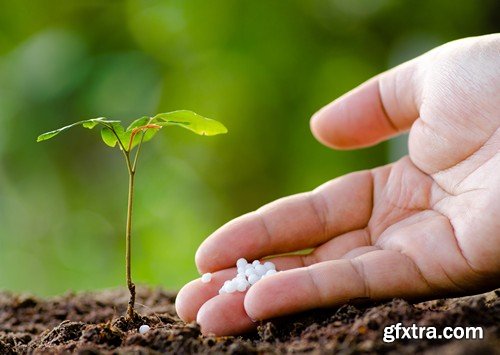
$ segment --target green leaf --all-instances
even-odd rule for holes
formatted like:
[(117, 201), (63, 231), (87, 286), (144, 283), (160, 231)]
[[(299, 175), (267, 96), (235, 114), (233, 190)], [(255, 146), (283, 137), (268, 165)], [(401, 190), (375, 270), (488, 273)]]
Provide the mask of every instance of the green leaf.
[(125, 150), (127, 149), (128, 140), (126, 136), (126, 133), (123, 127), (119, 121), (117, 121), (109, 124), (113, 129), (118, 137), (120, 141), (121, 145), (119, 145), (119, 146), (121, 150), (122, 146), (126, 149)]
[(171, 112), (158, 114), (153, 117), (152, 123), (163, 125), (162, 123), (167, 123), (167, 125), (175, 125), (180, 126), (193, 132), (200, 135), (205, 135), (209, 136), (227, 133), (227, 128), (221, 123), (215, 120), (207, 118), (197, 114), (194, 112), (186, 110), (180, 110)]
[(117, 138), (111, 129), (107, 127), (103, 127), (101, 131), (101, 137), (105, 144), (106, 144), (111, 147), (115, 147), (117, 143)]
[[(152, 139), (153, 136), (157, 133), (159, 129), (152, 128), (148, 128), (143, 131), (136, 134), (135, 133), (131, 147), (130, 151), (131, 150), (141, 142), (141, 138), (143, 143), (148, 141)], [(129, 135), (129, 143), (130, 141), (131, 135), (130, 137)], [(143, 134), (145, 136), (142, 138)]]
[(171, 121), (165, 122), (161, 121), (163, 122), (156, 122), (155, 124), (162, 126), (188, 126), (191, 124), (187, 122), (183, 122)]
[[(124, 145), (128, 150), (132, 133), (136, 128), (142, 127), (152, 122), (152, 117), (144, 116), (134, 121), (129, 125), (124, 133), (123, 138)], [(147, 128), (142, 132), (135, 134), (130, 150), (131, 150), (140, 143), (142, 138), (142, 142), (147, 142), (157, 133), (159, 129)], [(144, 138), (141, 137), (144, 133)]]
[(130, 130), (130, 132), (135, 128), (146, 125), (149, 121), (151, 118), (147, 116), (144, 116), (134, 121), (127, 127), (126, 131), (129, 132)]
[(95, 118), (87, 120), (80, 121), (63, 127), (52, 131), (48, 132), (42, 134), (37, 137), (37, 142), (45, 141), (52, 138), (62, 132), (68, 130), (68, 129), (78, 125), (81, 125), (86, 128), (91, 129), (99, 124), (110, 125), (119, 125), (120, 121), (112, 120), (107, 120), (102, 117), (98, 118)]
[[(160, 130), (158, 129), (152, 128), (148, 128), (148, 129), (144, 131), (144, 138), (142, 139), (143, 143), (148, 141), (152, 139), (155, 134)], [(133, 143), (133, 147), (140, 142), (140, 136), (143, 134), (141, 133), (142, 134), (137, 134), (135, 138)]]
[(91, 121), (86, 121), (82, 123), (83, 128), (92, 129), (99, 124), (99, 121), (93, 120), (89, 120)]

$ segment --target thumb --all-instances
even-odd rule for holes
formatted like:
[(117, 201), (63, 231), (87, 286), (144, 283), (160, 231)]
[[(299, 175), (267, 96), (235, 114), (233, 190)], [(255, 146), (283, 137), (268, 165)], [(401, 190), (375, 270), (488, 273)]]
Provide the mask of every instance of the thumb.
[(324, 107), (311, 118), (311, 129), (315, 137), (324, 144), (333, 148), (346, 149), (371, 146), (409, 129), (414, 121), (418, 118), (420, 102), (422, 56), (392, 69), (373, 78)]

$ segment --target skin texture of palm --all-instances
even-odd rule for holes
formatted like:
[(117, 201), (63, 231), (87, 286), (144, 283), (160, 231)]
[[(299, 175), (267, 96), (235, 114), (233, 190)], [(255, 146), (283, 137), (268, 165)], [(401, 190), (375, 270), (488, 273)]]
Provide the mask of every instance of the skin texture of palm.
[[(500, 278), (500, 84), (500, 35), (490, 35), (451, 42), (374, 78), (320, 110), (311, 120), (311, 129), (318, 140), (335, 149), (351, 149), (372, 145), (409, 130), (409, 155), (393, 164), (368, 171), (353, 173), (333, 180), (310, 192), (283, 198), (229, 222), (206, 239), (197, 252), (196, 263), (200, 272), (214, 272), (212, 283), (204, 284), (198, 279), (186, 285), (179, 293), (176, 304), (179, 315), (186, 321), (198, 320), (204, 333), (222, 335), (242, 333), (255, 327), (254, 320), (271, 318), (315, 308), (338, 305), (355, 298), (385, 299), (393, 297), (424, 298), (447, 295), (468, 294), (498, 287)], [(286, 270), (260, 281), (245, 293), (217, 295), (221, 284), (236, 273), (233, 267), (239, 257), (250, 260), (301, 250), (314, 247), (310, 254), (281, 256), (272, 258), (279, 270)]]

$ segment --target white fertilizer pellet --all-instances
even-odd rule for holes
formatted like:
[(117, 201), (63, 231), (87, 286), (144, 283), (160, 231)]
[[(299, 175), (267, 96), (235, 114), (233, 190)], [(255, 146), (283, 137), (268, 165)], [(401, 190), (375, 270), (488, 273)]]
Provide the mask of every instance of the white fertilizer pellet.
[(255, 267), (256, 274), (261, 276), (265, 274), (267, 271), (267, 270), (264, 265), (260, 265), (260, 264), (256, 266)]
[(267, 261), (269, 262), (266, 262), (262, 265), (268, 270), (275, 270), (276, 267), (275, 267), (274, 263)]
[(248, 278), (248, 283), (249, 281), (250, 285), (254, 285), (257, 281), (259, 281), (261, 277), (256, 274), (251, 274)]
[(203, 283), (207, 283), (211, 281), (212, 277), (212, 274), (210, 273), (206, 273), (202, 275), (201, 280)]
[(238, 268), (243, 267), (245, 267), (248, 263), (246, 259), (242, 258), (240, 258), (239, 260), (238, 258), (236, 265)]
[(240, 280), (238, 280), (237, 285), (237, 287), (236, 287), (239, 292), (244, 292), (247, 288), (249, 285), (248, 281), (244, 279)]
[(236, 291), (236, 283), (231, 280), (229, 283), (224, 286), (226, 292), (228, 293), (232, 293)]
[[(236, 276), (232, 279), (225, 281), (223, 286), (219, 289), (219, 294), (239, 292), (244, 292), (261, 279), (270, 275), (277, 273), (276, 267), (273, 262), (268, 261), (262, 264), (257, 260), (250, 263), (245, 258), (241, 258), (236, 262), (237, 272)], [(209, 282), (211, 278), (211, 273), (208, 277), (206, 273), (202, 277), (202, 282)]]
[(150, 326), (144, 324), (139, 327), (139, 332), (140, 334), (144, 334), (148, 332), (150, 330)]
[(266, 276), (273, 275), (271, 274), (275, 274), (278, 272), (274, 269), (271, 269), (267, 271), (265, 275)]
[(248, 277), (252, 274), (255, 274), (256, 273), (255, 270), (256, 269), (250, 268), (246, 270), (244, 274), (244, 275)]

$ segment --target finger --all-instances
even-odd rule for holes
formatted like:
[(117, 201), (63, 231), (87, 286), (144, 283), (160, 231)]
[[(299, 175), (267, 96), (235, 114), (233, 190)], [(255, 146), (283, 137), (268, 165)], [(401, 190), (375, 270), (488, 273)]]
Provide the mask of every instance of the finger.
[(420, 101), (422, 56), (386, 72), (368, 81), (334, 101), (316, 113), (311, 120), (311, 129), (315, 137), (325, 145), (336, 148), (346, 149), (370, 146), (409, 129), (412, 123), (418, 118)]
[[(295, 255), (281, 256), (265, 259), (275, 264), (278, 271), (282, 271), (297, 268), (308, 266), (319, 262), (341, 258), (354, 249), (370, 245), (365, 229), (349, 232), (331, 240), (315, 249), (313, 252), (305, 255)], [(219, 290), (225, 281), (233, 278), (236, 274), (236, 268), (229, 268), (213, 273), (211, 282), (207, 283), (203, 283), (200, 278), (192, 281), (183, 287), (179, 292), (176, 299), (176, 309), (180, 318), (187, 322), (195, 320), (199, 310), (205, 302), (218, 295)]]
[(231, 335), (238, 335), (249, 331), (256, 327), (256, 323), (249, 318), (244, 308), (244, 303), (245, 293), (238, 293), (219, 295), (207, 301), (200, 309), (196, 319), (201, 328), (201, 332), (206, 335), (213, 334), (218, 336)]
[[(177, 313), (181, 319), (186, 322), (190, 322), (196, 319), (199, 311), (202, 305), (214, 297), (219, 296), (219, 291), (225, 281), (233, 279), (237, 275), (237, 271), (235, 267), (213, 272), (211, 281), (207, 283), (203, 283), (200, 278), (194, 280), (185, 285), (179, 292), (176, 298), (175, 304)], [(303, 261), (300, 256), (292, 257), (274, 258), (270, 259), (275, 265), (277, 270), (286, 270), (304, 266)], [(218, 317), (213, 319), (217, 321)]]
[[(278, 271), (283, 271), (308, 266), (323, 261), (337, 259), (343, 257), (353, 249), (359, 249), (369, 244), (367, 239), (365, 230), (359, 230), (350, 232), (331, 240), (315, 249), (312, 253), (304, 255), (296, 255), (280, 256), (267, 259), (265, 261), (271, 261), (275, 264)], [(203, 283), (200, 278), (192, 281), (183, 287), (178, 294), (175, 303), (177, 312), (180, 318), (187, 322), (195, 320), (200, 309), (204, 303), (217, 296), (219, 290), (225, 281), (233, 278), (236, 274), (236, 268), (231, 268), (212, 273), (212, 280), (208, 283)], [(213, 318), (212, 321), (218, 322), (218, 318)]]
[[(201, 282), (201, 279), (197, 279), (184, 286), (179, 293), (176, 300), (176, 307), (178, 315), (185, 321), (189, 322), (199, 318), (203, 323), (204, 328), (209, 332), (216, 334), (224, 333), (227, 319), (218, 317), (210, 317), (206, 314), (224, 312), (228, 305), (224, 302), (211, 302), (205, 309), (200, 317), (199, 313), (204, 304), (213, 298), (218, 296), (218, 291), (225, 281), (234, 277), (236, 273), (235, 267), (217, 272), (212, 275), (212, 281), (208, 283)], [(311, 265), (318, 262), (342, 257), (351, 250), (357, 248), (358, 250), (367, 245), (366, 231), (362, 230), (358, 230), (345, 234), (327, 242), (319, 247), (311, 253), (306, 255), (294, 255), (274, 257), (266, 260), (271, 261), (275, 264), (277, 270), (282, 271)], [(235, 322), (241, 325), (241, 331), (245, 332), (249, 330), (249, 326), (253, 324), (245, 313), (243, 314), (239, 311), (240, 307), (236, 305), (234, 314), (237, 319)], [(246, 319), (246, 321), (241, 320), (241, 318)]]
[(334, 260), (312, 265), (308, 267), (290, 270), (269, 276), (255, 284), (247, 293), (244, 306), (247, 314), (253, 319), (266, 319), (303, 311), (315, 308), (328, 307), (344, 303), (354, 298), (367, 297), (374, 299), (380, 299), (409, 296), (416, 297), (428, 294), (431, 290), (412, 261), (398, 251), (386, 250), (371, 251), (351, 259)]
[(365, 227), (370, 217), (372, 206), (372, 177), (370, 172), (366, 171), (347, 175), (324, 184), (312, 192), (300, 194), (284, 198), (267, 205), (254, 212), (247, 214), (228, 223), (216, 231), (202, 243), (195, 256), (197, 266), (200, 272), (208, 272), (233, 266), (238, 258), (244, 257), (251, 260), (271, 255), (295, 251), (316, 246), (340, 234)]
[(291, 255), (279, 256), (267, 259), (282, 267), (277, 270), (287, 270), (295, 268), (304, 267), (325, 261), (333, 260), (343, 258), (350, 255), (353, 250), (359, 250), (364, 247), (370, 247), (370, 239), (366, 230), (362, 229), (346, 233), (334, 238), (319, 246), (310, 253), (303, 255)]
[(211, 298), (219, 294), (218, 292), (226, 280), (231, 279), (236, 275), (236, 268), (230, 268), (213, 273), (211, 281), (207, 283), (203, 283), (200, 278), (192, 281), (185, 285), (178, 293), (175, 301), (175, 305), (177, 313), (182, 320), (186, 322), (194, 321), (199, 310), (204, 303)]
[(360, 229), (343, 234), (333, 239), (332, 239), (321, 245), (312, 252), (305, 266), (324, 261), (344, 258), (346, 254), (350, 252), (354, 249), (370, 246), (371, 242), (369, 234), (366, 229)]
[[(212, 287), (208, 290), (206, 284), (198, 284), (202, 281), (196, 280), (190, 284), (194, 284), (188, 292), (194, 292), (199, 291), (198, 296), (203, 293), (205, 301), (200, 305), (200, 298), (190, 304), (193, 312), (195, 304), (200, 306), (196, 313), (190, 313), (196, 315), (196, 321), (200, 325), (202, 333), (206, 335), (211, 334), (219, 336), (243, 334), (255, 328), (257, 323), (249, 317), (244, 308), (244, 299), (247, 292), (237, 292), (229, 294), (216, 295)], [(300, 256), (290, 256), (273, 258), (269, 259), (276, 265), (277, 270), (286, 270), (303, 267), (307, 256)], [(228, 278), (232, 278), (235, 273), (235, 269), (228, 269), (223, 271), (229, 271)], [(218, 284), (221, 285), (224, 283), (219, 281)], [(189, 283), (184, 289), (189, 288)]]

